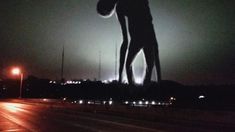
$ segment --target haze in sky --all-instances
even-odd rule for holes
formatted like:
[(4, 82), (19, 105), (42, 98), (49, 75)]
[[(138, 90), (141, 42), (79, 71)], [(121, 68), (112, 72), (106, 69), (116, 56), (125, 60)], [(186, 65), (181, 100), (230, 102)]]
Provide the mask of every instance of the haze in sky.
[[(1, 74), (0, 78), (7, 77), (7, 67), (14, 65), (19, 65), (24, 67), (25, 74), (46, 78), (55, 79), (59, 79), (60, 75), (62, 47), (65, 46), (65, 66), (64, 73), (66, 79), (91, 79), (98, 78), (99, 60), (99, 51), (101, 54), (101, 80), (105, 79), (114, 78), (115, 56), (115, 46), (118, 45), (118, 51), (122, 41), (121, 30), (115, 15), (108, 19), (104, 19), (97, 14), (96, 9), (97, 0), (69, 0), (65, 1), (59, 0), (48, 0), (44, 1), (32, 0), (3, 0), (0, 4), (0, 60)], [(198, 84), (213, 83), (220, 84), (233, 83), (235, 80), (235, 41), (234, 2), (233, 0), (196, 0), (179, 0), (175, 1), (169, 0), (149, 0), (155, 30), (159, 44), (160, 58), (162, 70), (162, 78), (168, 80), (172, 80), (187, 84)], [(141, 52), (135, 62), (135, 74), (140, 77), (143, 74), (144, 66), (144, 61)]]

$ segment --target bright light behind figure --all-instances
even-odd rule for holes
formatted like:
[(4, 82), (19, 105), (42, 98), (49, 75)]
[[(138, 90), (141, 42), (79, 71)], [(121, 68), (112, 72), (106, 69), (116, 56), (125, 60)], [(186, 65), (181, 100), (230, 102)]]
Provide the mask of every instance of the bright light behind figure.
[(19, 75), (21, 72), (20, 68), (13, 68), (11, 72), (12, 72), (13, 75)]
[(106, 84), (108, 83), (108, 80), (103, 80), (102, 82)]
[(135, 82), (135, 83), (140, 84), (142, 83), (142, 78), (138, 77), (136, 77)]

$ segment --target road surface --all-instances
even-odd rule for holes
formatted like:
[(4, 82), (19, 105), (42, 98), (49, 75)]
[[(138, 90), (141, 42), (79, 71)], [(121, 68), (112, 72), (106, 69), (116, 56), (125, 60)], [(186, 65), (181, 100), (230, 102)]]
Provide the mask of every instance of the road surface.
[(105, 114), (105, 112), (100, 113), (95, 111), (86, 112), (82, 112), (78, 107), (74, 108), (73, 106), (61, 104), (53, 105), (52, 103), (48, 104), (42, 103), (38, 103), (23, 101), (17, 100), (19, 101), (0, 101), (0, 131), (33, 132), (49, 132), (47, 131), (56, 132), (151, 132), (184, 131), (218, 131), (222, 130), (227, 131), (231, 130), (235, 127), (229, 126), (224, 129), (219, 126), (220, 129), (214, 125), (205, 125), (207, 126), (199, 125), (195, 125), (195, 123), (188, 122), (183, 121), (175, 122), (169, 120), (161, 121), (150, 121), (138, 119), (124, 117), (113, 114)]

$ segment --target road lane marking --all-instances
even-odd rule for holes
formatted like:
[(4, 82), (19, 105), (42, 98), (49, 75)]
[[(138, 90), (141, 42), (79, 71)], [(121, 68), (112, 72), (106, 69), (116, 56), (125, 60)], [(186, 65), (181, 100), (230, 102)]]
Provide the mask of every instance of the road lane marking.
[[(80, 116), (82, 115), (79, 116), (75, 116), (78, 118), (92, 121), (99, 122), (105, 124), (110, 124), (116, 126), (124, 127), (126, 128), (130, 128), (138, 130), (146, 131), (151, 132), (166, 132), (164, 131), (158, 130), (150, 128), (138, 126), (130, 124), (126, 124), (112, 121), (105, 120), (92, 118), (88, 117), (83, 116), (85, 115)], [(87, 129), (91, 131), (98, 132), (104, 132), (100, 130), (93, 129), (89, 126), (87, 126), (79, 124), (75, 124), (74, 122), (68, 121), (67, 122), (63, 120), (58, 120), (57, 118), (57, 121), (61, 121), (74, 126), (78, 125), (76, 126)], [(60, 114), (68, 117), (68, 115), (66, 114), (60, 113)]]
[(146, 131), (155, 132), (162, 132), (164, 131), (160, 131), (155, 129), (143, 127), (134, 125), (121, 123), (112, 121), (105, 120), (97, 119), (86, 117), (81, 117), (81, 118), (89, 120), (91, 120), (104, 123), (109, 124), (118, 125), (119, 126), (132, 128), (137, 129), (141, 129)]
[(103, 132), (103, 131), (92, 128), (88, 126), (83, 125), (69, 121), (66, 121), (57, 119), (56, 121), (58, 121), (64, 123), (68, 125), (70, 125), (81, 128), (85, 130), (91, 131), (94, 132)]

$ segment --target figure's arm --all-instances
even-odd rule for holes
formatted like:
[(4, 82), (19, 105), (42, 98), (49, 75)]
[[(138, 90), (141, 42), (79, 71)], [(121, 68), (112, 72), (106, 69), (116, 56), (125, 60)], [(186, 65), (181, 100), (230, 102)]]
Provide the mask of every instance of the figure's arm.
[(128, 39), (127, 28), (125, 16), (123, 15), (121, 11), (120, 12), (118, 8), (117, 11), (117, 17), (121, 27), (123, 39), (123, 42), (128, 42)]
[(123, 15), (118, 6), (117, 7), (117, 11), (116, 9), (117, 15), (117, 17), (121, 27), (123, 39), (123, 41), (121, 45), (120, 53), (119, 68), (119, 81), (121, 84), (122, 80), (122, 74), (125, 60), (126, 56), (126, 54), (128, 43), (128, 39), (127, 28), (125, 16)]

